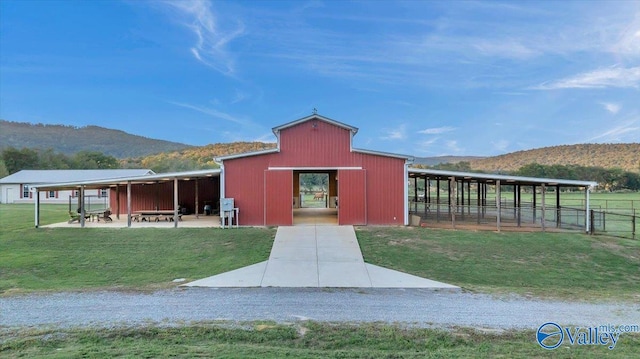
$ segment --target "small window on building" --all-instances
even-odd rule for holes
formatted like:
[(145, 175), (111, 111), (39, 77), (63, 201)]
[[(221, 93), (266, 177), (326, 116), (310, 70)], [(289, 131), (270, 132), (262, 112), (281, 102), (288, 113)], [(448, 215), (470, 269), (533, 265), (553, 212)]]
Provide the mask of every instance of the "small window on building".
[(49, 191), (48, 196), (48, 198), (55, 198), (56, 196), (55, 191)]
[(108, 190), (106, 189), (101, 189), (100, 196), (103, 197), (107, 197), (108, 193)]
[(79, 192), (78, 190), (74, 190), (72, 193), (72, 197), (74, 197), (74, 198), (79, 196)]
[(29, 195), (30, 189), (28, 185), (23, 185), (23, 190), (22, 197), (25, 198), (29, 198)]

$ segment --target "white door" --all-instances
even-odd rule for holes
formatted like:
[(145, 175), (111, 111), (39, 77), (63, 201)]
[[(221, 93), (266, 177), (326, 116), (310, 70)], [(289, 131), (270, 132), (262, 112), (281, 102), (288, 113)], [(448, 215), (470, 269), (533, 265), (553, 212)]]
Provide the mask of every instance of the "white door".
[(10, 188), (10, 187), (5, 189), (4, 203), (10, 204), (14, 203), (15, 199), (15, 197), (14, 188)]

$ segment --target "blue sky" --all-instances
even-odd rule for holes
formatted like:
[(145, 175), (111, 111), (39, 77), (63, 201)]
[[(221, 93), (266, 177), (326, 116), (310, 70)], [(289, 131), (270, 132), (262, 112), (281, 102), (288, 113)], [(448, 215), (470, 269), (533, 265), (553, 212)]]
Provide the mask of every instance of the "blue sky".
[(291, 1), (31, 1), (1, 0), (0, 5), (0, 118), (11, 121), (79, 126), (98, 125), (148, 137), (197, 145), (244, 140), (273, 141), (272, 127), (310, 115), (315, 107), (321, 115), (361, 128), (354, 140), (356, 147), (421, 156), (456, 155), (491, 155), (561, 144), (640, 142), (640, 1), (514, 1), (510, 2), (398, 1)]

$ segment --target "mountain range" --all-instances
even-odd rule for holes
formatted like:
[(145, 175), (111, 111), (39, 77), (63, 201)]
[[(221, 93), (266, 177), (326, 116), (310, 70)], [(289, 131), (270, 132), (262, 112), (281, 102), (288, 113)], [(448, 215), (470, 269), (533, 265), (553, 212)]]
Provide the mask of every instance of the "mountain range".
[[(213, 157), (229, 154), (260, 150), (274, 147), (275, 143), (249, 142), (237, 142), (196, 146), (133, 135), (122, 131), (96, 126), (76, 127), (72, 126), (33, 124), (0, 120), (0, 151), (8, 147), (49, 149), (69, 155), (81, 151), (94, 151), (115, 157), (131, 164), (137, 163), (146, 166), (158, 163), (183, 161), (194, 166), (211, 166)], [(537, 163), (543, 165), (573, 165), (608, 168), (618, 168), (640, 174), (640, 143), (627, 143), (625, 144), (583, 144), (555, 146), (515, 152), (492, 157), (460, 156), (416, 157), (414, 163), (429, 166), (445, 163), (468, 162), (472, 170), (488, 172), (512, 172), (529, 163)]]
[(130, 158), (144, 156), (162, 152), (175, 151), (193, 147), (185, 144), (148, 138), (127, 133), (123, 131), (96, 126), (77, 127), (62, 125), (34, 124), (0, 120), (0, 151), (7, 147), (41, 149), (52, 149), (57, 152), (69, 155), (85, 150), (95, 151), (118, 158)]

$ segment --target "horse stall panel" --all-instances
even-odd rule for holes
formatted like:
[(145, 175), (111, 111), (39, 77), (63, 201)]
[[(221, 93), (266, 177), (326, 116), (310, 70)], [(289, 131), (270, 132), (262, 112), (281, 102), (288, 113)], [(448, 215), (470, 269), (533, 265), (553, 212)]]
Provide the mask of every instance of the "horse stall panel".
[(338, 189), (338, 220), (340, 225), (366, 225), (366, 174), (365, 170), (339, 170), (337, 175)]
[[(196, 206), (196, 198), (197, 196), (198, 208), (198, 214), (204, 214), (204, 206), (208, 205), (212, 207), (216, 213), (219, 207), (220, 191), (220, 177), (206, 177), (189, 180), (183, 180), (179, 181), (179, 189), (178, 193), (179, 201), (179, 205), (189, 214), (195, 214)], [(196, 180), (197, 182), (197, 194), (196, 191)]]
[(292, 205), (293, 187), (293, 172), (290, 170), (267, 170), (264, 172), (265, 190), (265, 225), (292, 225), (293, 219)]
[[(173, 209), (174, 205), (173, 200), (173, 182), (162, 182), (164, 183), (135, 184), (131, 186), (131, 196), (132, 200), (131, 209), (132, 211), (156, 209), (161, 210), (166, 210)], [(117, 207), (116, 192), (115, 188), (111, 188), (111, 194), (110, 201), (112, 213), (127, 214), (127, 186), (122, 184), (119, 188), (119, 208)]]

